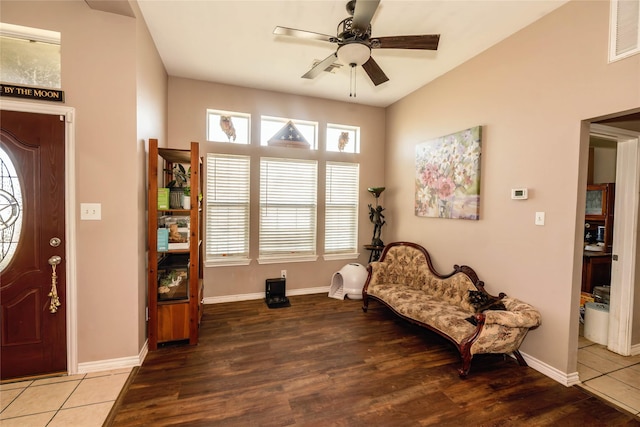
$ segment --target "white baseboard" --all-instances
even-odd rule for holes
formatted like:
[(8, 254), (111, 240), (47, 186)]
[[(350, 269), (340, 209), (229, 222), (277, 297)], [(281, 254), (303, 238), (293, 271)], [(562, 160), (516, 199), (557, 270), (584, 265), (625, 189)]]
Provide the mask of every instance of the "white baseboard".
[[(218, 297), (206, 297), (202, 300), (204, 304), (214, 304), (232, 302), (265, 299), (265, 292), (261, 292), (259, 293), (241, 294), (220, 296)], [(330, 286), (321, 287), (287, 290), (285, 295), (291, 296), (324, 293), (328, 294)]]
[(78, 374), (113, 370), (125, 368), (131, 368), (137, 366), (141, 366), (148, 352), (148, 341), (145, 341), (143, 347), (138, 355), (134, 356), (112, 359), (98, 361), (79, 363), (78, 366)]
[(565, 386), (569, 387), (581, 383), (577, 372), (566, 374), (543, 362), (526, 354), (521, 352), (522, 356), (530, 367)]

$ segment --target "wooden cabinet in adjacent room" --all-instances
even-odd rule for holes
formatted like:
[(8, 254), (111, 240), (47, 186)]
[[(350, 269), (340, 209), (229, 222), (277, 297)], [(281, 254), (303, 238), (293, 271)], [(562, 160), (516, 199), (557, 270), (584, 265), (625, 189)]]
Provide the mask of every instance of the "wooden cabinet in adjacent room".
[[(608, 183), (606, 184), (592, 184), (587, 186), (585, 213), (585, 243), (603, 243), (605, 252), (611, 252), (613, 240), (614, 207), (615, 203), (615, 183)], [(602, 233), (599, 232), (598, 227), (603, 227)]]
[(582, 292), (592, 293), (595, 286), (609, 286), (611, 279), (612, 249), (613, 239), (615, 192), (615, 184), (610, 182), (605, 184), (591, 184), (587, 186), (585, 214), (584, 247), (582, 277)]

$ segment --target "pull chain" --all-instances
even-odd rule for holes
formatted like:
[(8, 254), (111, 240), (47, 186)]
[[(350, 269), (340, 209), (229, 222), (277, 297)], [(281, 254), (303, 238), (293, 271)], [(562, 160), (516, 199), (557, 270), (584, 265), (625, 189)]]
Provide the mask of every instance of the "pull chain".
[(351, 69), (350, 72), (350, 97), (356, 97), (356, 65), (357, 64), (354, 63), (350, 64)]

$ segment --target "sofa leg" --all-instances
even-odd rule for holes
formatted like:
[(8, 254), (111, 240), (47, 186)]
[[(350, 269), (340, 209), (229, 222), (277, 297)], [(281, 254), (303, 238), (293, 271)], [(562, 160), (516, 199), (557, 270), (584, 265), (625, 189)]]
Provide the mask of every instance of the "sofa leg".
[(459, 377), (462, 379), (466, 379), (468, 375), (470, 368), (470, 364), (469, 362), (469, 366), (465, 366), (465, 364), (463, 361), (463, 365), (459, 370), (458, 368)]
[(458, 369), (459, 377), (464, 380), (467, 376), (470, 370), (471, 361), (472, 357), (470, 353), (465, 355), (465, 351), (461, 352), (462, 360), (462, 365), (460, 369)]
[(514, 350), (513, 353), (520, 366), (528, 366), (528, 365), (525, 360), (522, 356), (519, 350)]
[(363, 302), (362, 311), (366, 313), (368, 309), (368, 298), (365, 296), (363, 296)]

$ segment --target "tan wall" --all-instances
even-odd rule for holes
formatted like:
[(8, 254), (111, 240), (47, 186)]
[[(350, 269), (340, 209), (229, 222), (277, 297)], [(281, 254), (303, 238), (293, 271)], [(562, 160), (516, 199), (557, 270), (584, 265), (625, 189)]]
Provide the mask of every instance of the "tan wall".
[[(564, 373), (576, 372), (581, 253), (587, 163), (588, 127), (580, 121), (606, 114), (640, 107), (640, 55), (607, 65), (609, 3), (573, 1), (388, 108), (386, 158), (387, 209), (393, 220), (390, 230), (394, 239), (416, 240), (432, 252), (436, 266), (446, 273), (456, 262), (474, 267), (492, 294), (501, 291), (535, 305), (542, 312), (542, 326), (528, 334), (522, 348), (524, 352)], [(420, 142), (474, 126), (483, 125), (481, 216), (479, 221), (449, 220), (413, 216), (415, 146)], [(527, 201), (510, 200), (510, 188), (528, 187), (530, 192)], [(546, 226), (534, 226), (535, 211), (546, 211)]]
[[(80, 221), (78, 209), (77, 233), (78, 359), (79, 363), (105, 360), (138, 355), (144, 341), (144, 258), (140, 254), (145, 212), (142, 207), (143, 147), (138, 138), (137, 127), (141, 124), (160, 133), (163, 128), (161, 112), (154, 111), (166, 96), (166, 90), (155, 99), (149, 94), (163, 84), (157, 75), (138, 90), (138, 63), (151, 74), (159, 62), (145, 63), (153, 54), (149, 49), (149, 39), (142, 42), (146, 45), (138, 53), (136, 39), (140, 28), (134, 18), (92, 10), (82, 1), (2, 1), (0, 11), (3, 22), (57, 31), (61, 33), (62, 88), (65, 92), (66, 105), (75, 108), (76, 202), (93, 202), (102, 203), (102, 221)], [(145, 101), (144, 106), (137, 108), (137, 95)]]
[[(379, 108), (218, 84), (171, 77), (169, 81), (169, 147), (186, 148), (191, 140), (201, 142), (201, 153), (225, 150), (234, 153), (248, 153), (275, 156), (297, 156), (310, 154), (319, 161), (318, 171), (322, 175), (325, 160), (360, 162), (360, 217), (359, 246), (370, 243), (373, 229), (368, 217), (367, 205), (374, 202), (374, 198), (366, 191), (367, 187), (382, 185), (384, 176), (385, 110)], [(205, 269), (205, 297), (228, 296), (264, 292), (264, 282), (266, 278), (279, 277), (281, 269), (287, 269), (287, 290), (329, 286), (333, 274), (349, 262), (367, 263), (369, 252), (362, 250), (358, 260), (323, 261), (321, 257), (316, 262), (258, 265), (256, 260), (258, 255), (259, 201), (258, 181), (253, 180), (251, 190), (251, 232), (250, 255), (252, 261), (249, 267), (214, 267)], [(324, 136), (324, 128), (327, 123), (347, 124), (361, 127), (361, 151), (360, 155), (333, 153), (326, 153), (322, 150), (311, 152), (293, 148), (259, 147), (259, 124), (261, 115), (319, 121), (319, 142)], [(206, 108), (248, 113), (252, 115), (252, 143), (251, 147), (222, 143), (206, 143)], [(322, 224), (324, 219), (324, 186), (319, 182), (318, 224)], [(322, 255), (323, 235), (318, 232), (318, 253)], [(252, 170), (257, 174), (259, 169), (253, 161)], [(387, 223), (395, 222), (395, 218), (387, 216)], [(379, 202), (384, 206), (385, 192)]]
[(151, 137), (166, 141), (167, 129), (167, 87), (168, 77), (162, 62), (136, 2), (131, 3), (136, 14), (137, 34), (137, 145), (137, 159), (139, 167), (137, 175), (138, 215), (138, 227), (140, 231), (137, 236), (138, 253), (138, 280), (137, 299), (138, 321), (138, 348), (141, 349), (147, 339), (146, 318), (147, 292), (147, 272), (146, 268), (148, 244), (147, 235), (147, 187), (148, 139)]
[(594, 147), (594, 184), (615, 182), (616, 178), (616, 169), (617, 149), (615, 147)]

